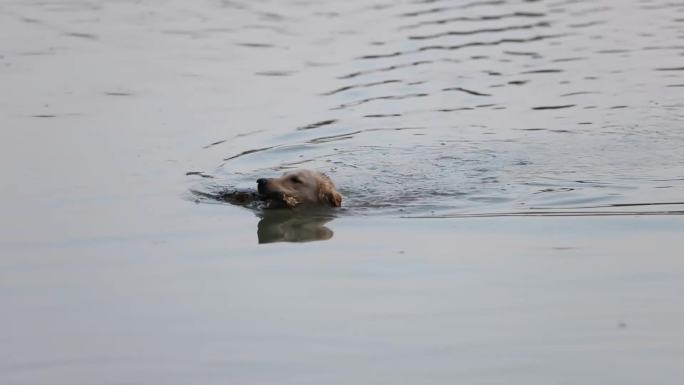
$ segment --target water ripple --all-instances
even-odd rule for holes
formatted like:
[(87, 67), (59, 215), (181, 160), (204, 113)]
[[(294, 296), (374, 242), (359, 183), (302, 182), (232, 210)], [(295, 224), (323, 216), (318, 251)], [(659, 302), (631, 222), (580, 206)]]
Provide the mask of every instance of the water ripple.
[(487, 15), (471, 17), (456, 17), (443, 19), (423, 21), (415, 24), (405, 25), (398, 28), (399, 31), (404, 30), (414, 29), (427, 26), (441, 25), (445, 24), (463, 22), (478, 22), (496, 20), (500, 20), (510, 18), (535, 18), (547, 16), (542, 13), (520, 12), (512, 12), (514, 13), (509, 13), (497, 15)]
[(448, 36), (462, 36), (489, 33), (496, 33), (519, 30), (524, 30), (541, 27), (549, 27), (551, 23), (545, 22), (541, 22), (533, 24), (518, 25), (495, 28), (486, 28), (474, 30), (462, 31), (449, 31), (426, 35), (416, 35), (408, 36), (409, 39), (416, 40), (425, 40), (438, 38)]
[(533, 110), (549, 110), (562, 109), (574, 107), (577, 105), (573, 104), (570, 104), (572, 105), (564, 105), (546, 106), (542, 106), (532, 107)]
[(390, 80), (386, 80), (375, 82), (360, 84), (346, 86), (338, 88), (332, 91), (321, 94), (327, 96), (346, 91), (359, 88), (365, 88), (392, 83), (400, 83), (401, 80), (392, 79)]
[(414, 17), (429, 14), (441, 13), (452, 10), (457, 9), (466, 9), (476, 7), (484, 6), (501, 5), (507, 3), (503, 0), (490, 0), (488, 1), (477, 1), (456, 6), (436, 7), (424, 10), (404, 13), (398, 16), (405, 17)]
[(397, 51), (389, 53), (379, 54), (371, 54), (358, 57), (359, 60), (378, 59), (383, 59), (396, 57), (409, 54), (413, 54), (426, 51), (443, 50), (457, 50), (472, 47), (477, 47), (496, 46), (504, 44), (514, 44), (536, 42), (541, 40), (552, 39), (567, 36), (565, 35), (538, 35), (527, 38), (505, 38), (493, 41), (485, 42), (482, 41), (470, 42), (454, 45), (433, 45), (420, 47), (417, 49), (409, 51)]
[(334, 110), (347, 108), (352, 107), (371, 102), (383, 100), (401, 100), (411, 98), (416, 98), (430, 96), (426, 93), (411, 93), (413, 94), (399, 95), (389, 95), (367, 98), (347, 103), (345, 103), (333, 108)]
[(459, 91), (464, 92), (471, 95), (482, 96), (491, 96), (491, 94), (488, 94), (471, 90), (460, 87), (452, 87), (448, 88), (444, 88), (443, 91)]

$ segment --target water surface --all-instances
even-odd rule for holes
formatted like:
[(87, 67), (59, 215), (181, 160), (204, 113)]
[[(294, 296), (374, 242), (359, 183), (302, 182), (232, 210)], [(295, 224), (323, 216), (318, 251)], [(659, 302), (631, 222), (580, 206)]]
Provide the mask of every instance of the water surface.
[[(526, 213), (532, 211), (595, 212), (617, 205), (621, 212), (680, 212), (684, 185), (682, 110), (682, 21), (671, 15), (683, 9), (670, 1), (660, 4), (617, 1), (518, 2), (490, 1), (468, 3), (441, 1), (392, 3), (381, 6), (346, 5), (335, 11), (325, 10), (338, 5), (293, 3), (282, 8), (282, 18), (264, 20), (263, 45), (248, 45), (255, 56), (272, 58), (256, 62), (254, 76), (262, 76), (265, 68), (288, 65), (282, 97), (289, 100), (265, 100), (264, 108), (282, 111), (279, 124), (264, 127), (259, 121), (237, 128), (242, 134), (210, 143), (207, 150), (224, 156), (218, 169), (203, 170), (223, 184), (251, 185), (257, 176), (303, 166), (328, 171), (338, 182), (346, 196), (346, 206), (365, 213), (396, 212), (433, 216), (493, 213)], [(262, 18), (256, 9), (242, 9), (246, 17)], [(314, 34), (305, 28), (327, 22), (328, 26)], [(299, 94), (295, 88), (306, 88), (311, 94), (291, 103)], [(307, 54), (297, 52), (300, 48), (315, 51)], [(282, 57), (301, 60), (288, 63)]]
[[(57, 384), (454, 384), (681, 384), (684, 349), (682, 203), (684, 199), (683, 108), (684, 6), (666, 0), (537, 1), (497, 0), (315, 1), (29, 1), (0, 1), (0, 238), (0, 385)], [(331, 175), (345, 195), (343, 210), (303, 217), (260, 212), (196, 197), (191, 192), (254, 187), (254, 179), (297, 167), (315, 168)]]

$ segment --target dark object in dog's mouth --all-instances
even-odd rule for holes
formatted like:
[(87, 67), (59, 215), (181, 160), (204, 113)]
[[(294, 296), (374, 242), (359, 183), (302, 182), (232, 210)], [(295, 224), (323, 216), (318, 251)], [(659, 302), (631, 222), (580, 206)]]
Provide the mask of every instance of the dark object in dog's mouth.
[(257, 180), (257, 190), (259, 199), (267, 203), (268, 208), (292, 208), (296, 206), (300, 203), (297, 199), (288, 195), (281, 191), (269, 191), (266, 185), (268, 179), (261, 178)]
[(272, 191), (274, 192), (270, 192), (264, 193), (259, 192), (258, 196), (260, 200), (266, 202), (268, 208), (292, 208), (296, 207), (300, 203), (297, 199), (282, 192)]
[(280, 192), (258, 192), (257, 196), (259, 200), (266, 202), (282, 202), (284, 197), (284, 194)]

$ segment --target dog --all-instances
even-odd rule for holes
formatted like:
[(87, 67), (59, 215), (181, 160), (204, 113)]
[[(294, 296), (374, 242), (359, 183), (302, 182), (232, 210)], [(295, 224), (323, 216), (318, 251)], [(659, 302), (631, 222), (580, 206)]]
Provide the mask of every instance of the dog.
[(321, 172), (309, 170), (301, 169), (284, 173), (280, 178), (261, 178), (257, 180), (257, 189), (259, 197), (268, 203), (268, 208), (322, 207), (340, 207), (342, 202), (342, 197), (329, 177)]

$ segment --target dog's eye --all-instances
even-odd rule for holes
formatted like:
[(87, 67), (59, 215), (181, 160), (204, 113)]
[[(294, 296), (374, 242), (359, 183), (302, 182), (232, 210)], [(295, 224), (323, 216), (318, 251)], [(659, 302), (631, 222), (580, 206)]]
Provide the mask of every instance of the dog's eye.
[(297, 176), (293, 176), (289, 179), (293, 182), (296, 183), (302, 183), (302, 180)]

